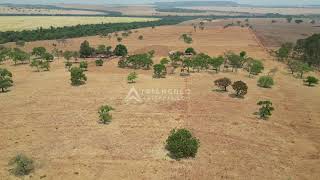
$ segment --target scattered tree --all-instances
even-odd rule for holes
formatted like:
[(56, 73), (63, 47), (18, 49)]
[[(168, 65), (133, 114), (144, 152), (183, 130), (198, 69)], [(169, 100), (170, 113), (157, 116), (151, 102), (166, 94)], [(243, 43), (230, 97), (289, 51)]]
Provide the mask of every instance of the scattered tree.
[(218, 73), (220, 70), (221, 65), (224, 63), (224, 58), (221, 56), (220, 56), (216, 58), (214, 57), (213, 57), (208, 61), (209, 65), (211, 65), (212, 68)]
[(121, 56), (125, 57), (128, 53), (127, 47), (121, 44), (119, 44), (119, 46), (118, 44), (114, 50), (114, 54), (117, 56)]
[(94, 48), (90, 47), (90, 45), (88, 41), (86, 39), (85, 41), (81, 43), (80, 47), (80, 51), (79, 51), (81, 59), (82, 58), (86, 58), (92, 56), (95, 50)]
[(166, 74), (166, 69), (165, 65), (161, 64), (157, 64), (153, 66), (154, 70), (154, 78), (164, 78)]
[(263, 63), (261, 61), (252, 59), (250, 60), (249, 61), (247, 67), (247, 71), (249, 72), (249, 76), (253, 75), (257, 75), (262, 72), (262, 71), (264, 68)]
[(87, 71), (88, 65), (89, 64), (85, 61), (81, 61), (79, 66), (81, 70), (82, 69), (83, 71)]
[(268, 100), (264, 101), (260, 101), (256, 104), (260, 106), (261, 106), (259, 110), (259, 114), (260, 118), (265, 120), (269, 118), (269, 116), (273, 115), (272, 114), (272, 111), (274, 111), (274, 108), (272, 106), (272, 102)]
[(112, 118), (112, 114), (111, 116), (110, 111), (114, 110), (114, 108), (110, 106), (106, 105), (102, 106), (101, 106), (98, 112), (99, 114), (100, 122), (104, 124), (110, 123)]
[(312, 76), (308, 76), (305, 81), (305, 84), (306, 82), (308, 86), (312, 86), (319, 83), (317, 82), (319, 81), (316, 77)]
[(265, 88), (270, 88), (274, 85), (274, 81), (272, 77), (270, 76), (261, 76), (258, 81), (258, 86)]
[(43, 56), (46, 52), (46, 48), (42, 47), (36, 47), (34, 48), (33, 49), (33, 50), (31, 54), (37, 57), (38, 58), (44, 57)]
[(293, 19), (291, 16), (289, 17), (286, 18), (286, 19), (288, 23), (291, 23)]
[(141, 34), (138, 38), (139, 40), (143, 40), (144, 38)]
[(221, 78), (214, 81), (214, 84), (220, 88), (222, 90), (227, 91), (227, 87), (231, 85), (231, 83), (232, 83), (230, 79), (225, 77), (226, 78)]
[(195, 157), (197, 153), (200, 143), (198, 139), (192, 136), (191, 132), (185, 129), (173, 129), (170, 133), (169, 137), (166, 141), (166, 148), (170, 153), (170, 157), (177, 159), (192, 157)]
[(137, 78), (138, 77), (136, 72), (132, 72), (128, 75), (127, 79), (129, 84), (130, 83), (135, 83), (135, 81)]
[(4, 68), (0, 68), (0, 87), (3, 93), (4, 92), (10, 87), (13, 86), (12, 73), (8, 70)]
[(303, 20), (299, 19), (298, 19), (294, 21), (296, 22), (294, 23), (299, 24), (303, 22)]
[(188, 44), (191, 44), (193, 41), (192, 37), (190, 35), (186, 34), (183, 34), (180, 36), (181, 40), (182, 38), (184, 42)]
[(65, 64), (65, 68), (67, 68), (70, 72), (70, 70), (72, 66), (72, 62), (68, 61), (66, 61)]
[(166, 58), (162, 58), (160, 61), (160, 64), (167, 65), (169, 62), (170, 61)]
[(104, 63), (102, 59), (97, 59), (95, 62), (96, 66), (103, 66), (103, 62)]
[(232, 84), (232, 88), (236, 91), (236, 95), (237, 97), (241, 97), (247, 94), (248, 87), (247, 84), (241, 81), (237, 81)]
[(73, 67), (70, 69), (71, 77), (71, 84), (74, 85), (80, 85), (85, 83), (86, 80), (87, 82), (87, 78), (82, 69), (78, 67)]

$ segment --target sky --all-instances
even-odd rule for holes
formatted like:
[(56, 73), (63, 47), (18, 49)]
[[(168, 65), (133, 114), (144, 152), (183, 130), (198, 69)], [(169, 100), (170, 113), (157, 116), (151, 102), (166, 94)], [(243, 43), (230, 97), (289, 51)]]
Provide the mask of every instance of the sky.
[[(71, 3), (92, 4), (139, 4), (156, 2), (165, 1), (163, 2), (170, 1), (186, 1), (184, 0), (88, 0), (38, 0), (0, 0), (0, 3), (9, 3), (36, 4), (40, 4), (67, 3)], [(267, 5), (271, 6), (284, 5), (288, 5), (292, 6), (297, 5), (320, 5), (320, 0), (233, 0), (233, 1), (244, 4), (259, 5)], [(201, 1), (211, 1), (209, 0), (198, 0)]]

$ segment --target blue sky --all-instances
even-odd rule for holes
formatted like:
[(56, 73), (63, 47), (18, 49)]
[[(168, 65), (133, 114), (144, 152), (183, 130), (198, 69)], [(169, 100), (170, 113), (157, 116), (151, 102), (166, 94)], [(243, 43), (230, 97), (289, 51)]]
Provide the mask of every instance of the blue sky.
[[(131, 3), (133, 4), (150, 3), (158, 1), (174, 1), (172, 0), (88, 0), (37, 0), (0, 0), (0, 3), (20, 3), (27, 4), (31, 3), (35, 4), (35, 3), (39, 4), (58, 3), (76, 3), (93, 4), (91, 3), (100, 4), (108, 4), (115, 3), (120, 4)], [(269, 6), (282, 5), (320, 5), (320, 0), (232, 0), (239, 3), (257, 5), (271, 5)], [(209, 1), (207, 0), (202, 0), (205, 1)]]

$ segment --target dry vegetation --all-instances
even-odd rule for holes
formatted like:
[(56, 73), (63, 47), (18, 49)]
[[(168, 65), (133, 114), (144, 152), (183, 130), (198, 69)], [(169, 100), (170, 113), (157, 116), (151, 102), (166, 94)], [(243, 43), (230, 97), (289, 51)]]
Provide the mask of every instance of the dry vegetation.
[[(283, 64), (275, 61), (265, 51), (253, 33), (246, 28), (232, 27), (225, 29), (221, 26), (209, 25), (202, 31), (193, 32), (193, 27), (187, 23), (183, 25), (141, 29), (121, 41), (129, 48), (130, 54), (155, 50), (155, 58), (156, 62), (173, 50), (183, 50), (191, 46), (199, 52), (205, 52), (212, 56), (221, 55), (228, 50), (238, 52), (245, 50), (252, 57), (262, 59), (265, 66), (264, 74), (276, 66), (280, 70), (274, 75), (275, 84), (272, 89), (263, 89), (257, 86), (257, 78), (249, 78), (246, 72), (240, 71), (236, 73), (222, 72), (218, 74), (210, 72), (193, 73), (188, 77), (180, 77), (178, 71), (164, 79), (152, 79), (152, 71), (137, 70), (139, 77), (134, 86), (139, 91), (154, 88), (190, 90), (190, 95), (183, 97), (179, 100), (159, 101), (147, 101), (141, 104), (126, 103), (124, 99), (132, 86), (127, 83), (127, 75), (132, 71), (128, 69), (117, 68), (117, 59), (108, 60), (102, 67), (96, 67), (94, 60), (88, 59), (89, 67), (86, 73), (88, 80), (86, 84), (78, 87), (72, 87), (69, 80), (70, 76), (64, 67), (63, 59), (57, 59), (51, 66), (51, 71), (35, 73), (26, 65), (13, 66), (11, 62), (0, 66), (8, 68), (14, 75), (14, 85), (9, 92), (0, 94), (1, 133), (0, 152), (0, 178), (11, 179), (7, 164), (10, 158), (21, 152), (30, 155), (37, 162), (35, 171), (30, 179), (47, 176), (46, 179), (206, 179), (318, 179), (320, 164), (320, 133), (320, 113), (319, 86), (311, 88), (302, 85), (301, 81), (292, 77)], [(178, 161), (170, 160), (164, 148), (165, 140), (173, 128), (188, 128), (200, 141), (200, 147), (196, 158)], [(244, 99), (231, 98), (228, 93), (215, 92), (213, 81), (226, 76), (234, 81), (241, 80), (247, 83), (249, 87), (248, 93)], [(106, 37), (84, 37), (73, 39), (68, 39), (65, 44), (57, 44), (57, 48), (65, 50), (78, 50), (81, 42), (87, 39), (95, 48), (98, 44), (117, 45), (116, 36), (110, 40)], [(259, 108), (255, 104), (262, 99), (271, 99), (276, 110), (268, 121), (259, 120), (253, 113)], [(114, 107), (112, 123), (106, 126), (97, 123), (99, 107), (105, 103)], [(56, 41), (40, 41), (25, 44), (25, 50), (31, 51), (32, 47), (41, 46), (51, 49)], [(179, 39), (180, 34), (191, 33), (194, 41), (190, 46)], [(144, 40), (138, 40), (138, 35), (143, 35)]]

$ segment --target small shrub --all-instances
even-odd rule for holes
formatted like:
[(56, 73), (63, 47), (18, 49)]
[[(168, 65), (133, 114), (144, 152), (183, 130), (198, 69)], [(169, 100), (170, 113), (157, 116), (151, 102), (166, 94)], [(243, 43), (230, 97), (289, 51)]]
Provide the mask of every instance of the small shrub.
[(30, 174), (34, 169), (34, 164), (33, 160), (22, 154), (20, 154), (14, 157), (14, 158), (10, 160), (9, 165), (14, 166), (14, 168), (9, 170), (10, 172), (16, 176), (22, 176)]
[(190, 44), (194, 41), (193, 40), (191, 36), (187, 34), (184, 34), (180, 36), (181, 40), (182, 38), (184, 42), (188, 44)]
[(272, 77), (270, 76), (261, 76), (258, 81), (258, 86), (265, 88), (270, 88), (274, 85), (274, 81)]
[(87, 71), (88, 65), (89, 64), (85, 61), (81, 61), (80, 64), (80, 66), (79, 66), (83, 71)]
[(167, 58), (163, 58), (160, 60), (160, 64), (166, 65), (167, 64), (170, 62)]
[(144, 38), (141, 34), (138, 38), (139, 40), (143, 40)]
[(248, 87), (247, 84), (241, 81), (237, 81), (232, 84), (232, 88), (236, 91), (236, 95), (237, 97), (241, 97), (247, 94)]
[(138, 77), (136, 72), (133, 72), (129, 74), (127, 78), (129, 84), (130, 83), (135, 83), (135, 81), (137, 78)]
[(232, 83), (230, 79), (225, 77), (226, 78), (221, 78), (214, 81), (214, 84), (220, 88), (222, 90), (227, 91), (227, 87), (231, 85), (231, 83)]
[(99, 59), (95, 61), (97, 67), (98, 66), (103, 66), (103, 62), (104, 63), (102, 59)]
[(317, 82), (319, 81), (316, 77), (310, 76), (308, 76), (305, 81), (305, 84), (306, 82), (308, 86), (312, 86), (319, 83)]
[(117, 41), (120, 42), (122, 41), (122, 38), (121, 37), (117, 37)]
[(104, 124), (110, 123), (112, 118), (112, 116), (109, 112), (113, 110), (114, 110), (114, 108), (110, 106), (106, 105), (102, 106), (101, 106), (98, 112), (99, 114), (100, 122)]
[(71, 84), (74, 85), (79, 85), (84, 84), (85, 81), (87, 81), (87, 78), (82, 69), (78, 67), (72, 67), (70, 71), (71, 75)]
[(178, 159), (191, 157), (195, 157), (197, 152), (200, 145), (200, 143), (198, 139), (192, 136), (191, 132), (185, 129), (173, 129), (170, 134), (167, 140), (166, 141), (166, 149), (170, 152), (170, 156), (175, 159)]
[(270, 115), (271, 117), (272, 113), (272, 112), (274, 109), (272, 106), (272, 102), (268, 100), (266, 101), (260, 101), (256, 104), (262, 107), (259, 110), (259, 115), (261, 119), (268, 119)]

